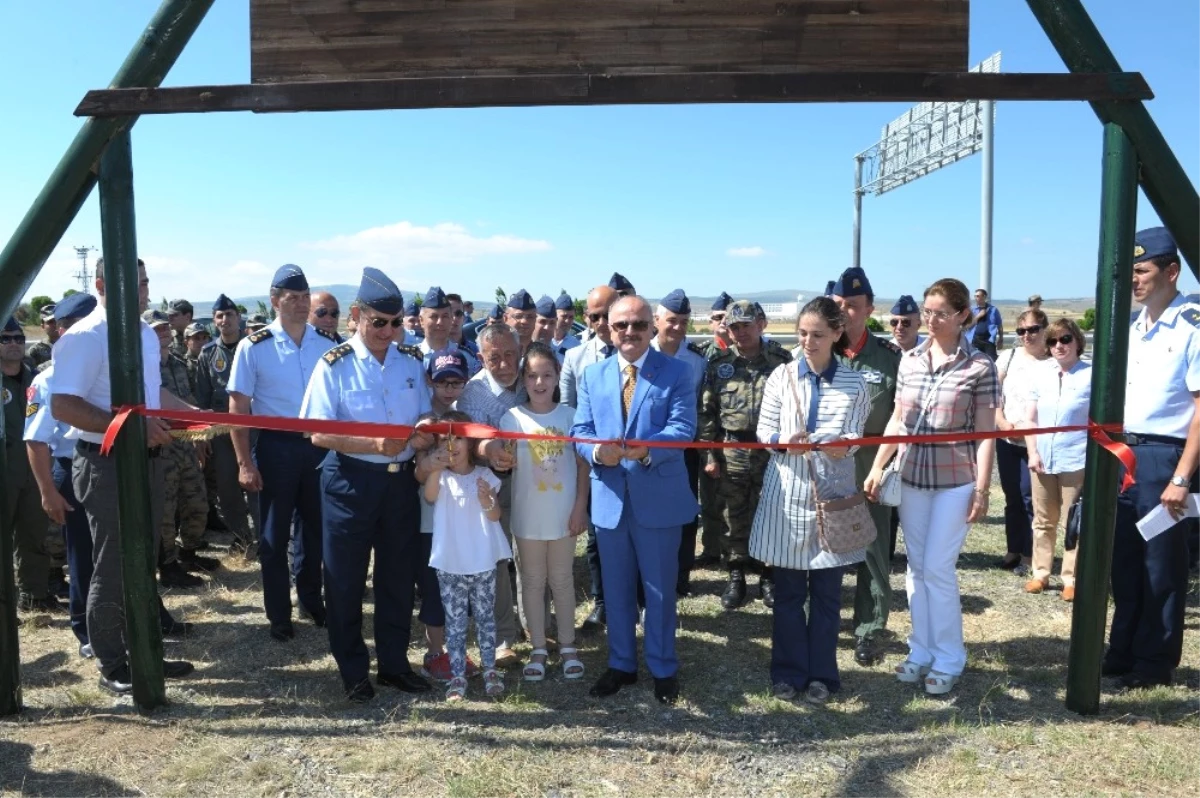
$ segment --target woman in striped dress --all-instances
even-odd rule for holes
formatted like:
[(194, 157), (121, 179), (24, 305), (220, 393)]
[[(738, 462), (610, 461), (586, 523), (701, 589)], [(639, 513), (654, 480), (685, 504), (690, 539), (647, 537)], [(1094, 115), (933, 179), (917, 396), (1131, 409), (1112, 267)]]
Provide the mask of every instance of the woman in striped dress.
[[(841, 688), (835, 653), (840, 617), (841, 585), (844, 566), (864, 561), (865, 549), (835, 555), (820, 548), (812, 487), (814, 481), (821, 500), (844, 498), (857, 492), (853, 454), (857, 447), (838, 446), (807, 453), (781, 449), (774, 452), (768, 464), (750, 538), (750, 556), (774, 569), (776, 590), (773, 620), (771, 679), (775, 696), (789, 700), (802, 691), (809, 702), (821, 704)], [(764, 443), (823, 443), (861, 438), (870, 407), (868, 389), (861, 375), (837, 362), (846, 347), (842, 310), (829, 297), (818, 297), (803, 307), (797, 325), (800, 358), (777, 368), (766, 382), (757, 428), (757, 438)]]

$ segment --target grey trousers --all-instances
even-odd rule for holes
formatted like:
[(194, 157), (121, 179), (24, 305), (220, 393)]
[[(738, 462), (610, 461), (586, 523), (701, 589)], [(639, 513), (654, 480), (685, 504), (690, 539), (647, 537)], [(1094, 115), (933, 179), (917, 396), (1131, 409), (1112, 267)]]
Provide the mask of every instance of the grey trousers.
[[(77, 447), (73, 462), (72, 477), (77, 499), (85, 510), (93, 542), (93, 573), (87, 596), (87, 623), (89, 638), (96, 656), (97, 666), (103, 675), (110, 678), (129, 662), (125, 634), (125, 616), (117, 491), (117, 470), (115, 459)], [(160, 520), (164, 511), (164, 464), (161, 457), (149, 458), (151, 529), (154, 553), (158, 552)]]

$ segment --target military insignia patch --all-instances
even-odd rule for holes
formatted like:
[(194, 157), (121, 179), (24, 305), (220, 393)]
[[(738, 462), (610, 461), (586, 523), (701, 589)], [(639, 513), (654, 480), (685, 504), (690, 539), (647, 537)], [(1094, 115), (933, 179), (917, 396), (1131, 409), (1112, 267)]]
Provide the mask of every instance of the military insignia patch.
[(1142, 245), (1135, 245), (1133, 252), (1134, 257), (1139, 257), (1145, 254), (1146, 250)]
[(273, 332), (268, 328), (263, 328), (249, 335), (248, 338), (253, 345), (269, 339), (273, 336)]
[(717, 366), (717, 376), (722, 379), (730, 379), (734, 374), (735, 369), (732, 364), (724, 363)]
[(862, 286), (861, 281), (857, 278), (853, 278), (851, 286), (854, 289), (860, 289)]
[(6, 388), (2, 388), (2, 394), (3, 404), (6, 405), (10, 403), (13, 397), (13, 396), (10, 390)]
[(411, 378), (407, 378), (407, 386), (410, 390), (411, 389), (415, 388), (415, 382), (414, 378), (409, 377)]
[(27, 406), (25, 416), (26, 414), (26, 418), (30, 418), (34, 416), (38, 411), (41, 406), (37, 403), (31, 402)]
[(338, 359), (349, 353), (354, 349), (349, 343), (345, 343), (328, 350), (323, 357), (326, 363), (334, 364)]
[(1195, 327), (1200, 327), (1200, 309), (1194, 308), (1189, 308), (1184, 310), (1180, 313), (1180, 317), (1185, 321)]
[(213, 367), (216, 372), (223, 373), (228, 366), (228, 362), (223, 351), (218, 350), (218, 351), (213, 360)]
[(35, 388), (31, 385), (26, 391), (26, 398), (27, 402), (32, 402), (36, 396), (36, 392)]

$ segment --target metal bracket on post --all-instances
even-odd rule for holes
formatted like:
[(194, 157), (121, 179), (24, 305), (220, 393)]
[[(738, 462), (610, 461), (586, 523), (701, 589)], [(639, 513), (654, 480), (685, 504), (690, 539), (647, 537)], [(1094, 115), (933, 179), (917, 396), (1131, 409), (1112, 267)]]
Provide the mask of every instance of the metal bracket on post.
[[(155, 575), (157, 554), (150, 508), (150, 481), (144, 418), (132, 415), (118, 434), (112, 454), (116, 461), (120, 536), (127, 642), (135, 703), (146, 711), (166, 703), (163, 667), (163, 649)], [(130, 135), (127, 130), (117, 135), (106, 149), (99, 165), (99, 191), (105, 275), (111, 396), (114, 406), (139, 405), (145, 403), (139, 291), (140, 281), (137, 250)]]
[[(1132, 265), (1136, 220), (1138, 163), (1133, 146), (1121, 126), (1108, 122), (1104, 127), (1101, 224), (1097, 284), (1096, 319), (1091, 390), (1091, 418), (1099, 424), (1123, 422), (1132, 284)], [(1101, 660), (1107, 614), (1120, 465), (1115, 458), (1089, 439), (1086, 457), (1082, 526), (1088, 533), (1080, 536), (1068, 666), (1066, 708), (1081, 714), (1096, 714), (1099, 710)]]

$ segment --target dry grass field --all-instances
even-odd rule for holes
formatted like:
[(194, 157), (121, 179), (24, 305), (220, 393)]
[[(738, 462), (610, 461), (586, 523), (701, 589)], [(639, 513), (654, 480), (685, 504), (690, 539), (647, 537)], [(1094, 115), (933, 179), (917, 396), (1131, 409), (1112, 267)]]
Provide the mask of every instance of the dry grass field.
[[(256, 568), (230, 557), (209, 588), (166, 597), (171, 610), (198, 625), (194, 637), (167, 645), (167, 655), (197, 662), (195, 678), (168, 683), (171, 706), (145, 717), (97, 689), (95, 666), (78, 658), (64, 618), (27, 615), (21, 642), (26, 712), (0, 723), (0, 795), (173, 795), (338, 796), (345, 795), (558, 796), (657, 795), (1195, 795), (1200, 784), (1199, 635), (1195, 582), (1189, 607), (1184, 661), (1177, 686), (1121, 695), (1106, 684), (1099, 716), (1081, 717), (1063, 709), (1070, 610), (1054, 590), (1037, 597), (1022, 593), (1020, 578), (992, 566), (1003, 548), (1003, 531), (995, 517), (973, 529), (959, 563), (970, 661), (963, 683), (947, 698), (934, 699), (891, 678), (890, 667), (903, 659), (908, 617), (904, 596), (902, 547), (893, 571), (894, 609), (884, 665), (867, 669), (853, 663), (849, 610), (844, 610), (840, 658), (844, 690), (822, 709), (773, 699), (768, 686), (770, 615), (757, 600), (735, 614), (719, 608), (720, 572), (697, 573), (697, 595), (680, 602), (681, 700), (673, 709), (654, 703), (649, 677), (607, 701), (589, 698), (587, 688), (605, 665), (603, 639), (584, 639), (583, 656), (590, 672), (581, 683), (564, 682), (555, 662), (545, 683), (524, 686), (513, 671), (503, 700), (486, 700), (475, 682), (466, 703), (447, 706), (439, 691), (417, 699), (383, 687), (372, 705), (352, 705), (343, 700), (324, 632), (300, 621), (292, 644), (275, 644), (265, 633)], [(846, 579), (844, 596), (849, 605), (853, 580)]]

